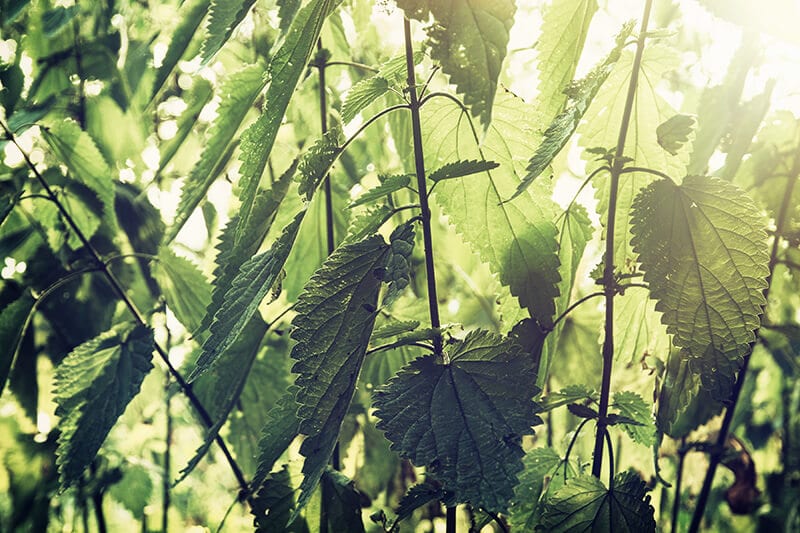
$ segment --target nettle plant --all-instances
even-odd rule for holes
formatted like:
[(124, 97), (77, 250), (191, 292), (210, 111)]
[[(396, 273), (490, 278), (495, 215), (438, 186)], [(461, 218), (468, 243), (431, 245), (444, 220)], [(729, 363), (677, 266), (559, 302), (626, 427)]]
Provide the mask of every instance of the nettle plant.
[[(4, 161), (0, 168), (0, 256), (7, 258), (0, 300), (0, 383), (3, 387), (3, 528), (106, 528), (176, 529), (197, 523), (269, 531), (412, 531), (419, 526), (457, 531), (639, 531), (797, 525), (800, 425), (798, 287), (800, 264), (800, 122), (789, 112), (768, 114), (774, 83), (742, 102), (746, 80), (758, 64), (756, 36), (747, 34), (720, 86), (696, 87), (681, 79), (676, 48), (692, 40), (675, 27), (681, 11), (645, 0), (639, 16), (605, 37), (605, 55), (582, 76), (576, 74), (598, 6), (594, 0), (558, 0), (527, 7), (508, 0), (489, 2), (402, 0), (378, 7), (365, 0), (243, 1), (188, 0), (161, 5), (78, 2), (65, 7), (44, 1), (1, 3), (5, 51), (0, 69)], [(541, 14), (541, 32), (535, 44), (537, 96), (529, 103), (503, 87), (504, 66), (523, 64), (507, 51), (519, 15)], [(557, 204), (554, 191), (575, 158), (586, 166), (570, 200)], [(695, 114), (679, 114), (659, 92), (666, 78), (694, 104)], [(393, 49), (376, 17), (402, 31), (402, 45)], [(738, 8), (707, 2), (716, 15), (738, 22)], [(768, 476), (757, 477), (756, 461), (768, 464)], [(713, 483), (720, 464), (733, 474)]]

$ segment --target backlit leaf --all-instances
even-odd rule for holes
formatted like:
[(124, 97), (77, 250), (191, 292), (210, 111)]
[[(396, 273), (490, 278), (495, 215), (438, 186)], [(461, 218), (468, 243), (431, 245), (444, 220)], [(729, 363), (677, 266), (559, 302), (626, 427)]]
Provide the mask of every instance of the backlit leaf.
[(445, 489), (454, 494), (454, 502), (466, 502), (494, 511), (506, 511), (522, 464), (521, 437), (532, 433), (532, 426), (540, 422), (532, 399), (537, 391), (533, 361), (515, 342), (485, 331), (472, 331), (464, 340), (447, 347), (450, 364), (441, 364), (432, 356), (415, 360), (374, 394), (374, 400), (379, 429), (383, 430), (397, 452), (441, 481)]
[(350, 122), (364, 109), (389, 90), (389, 82), (384, 78), (377, 75), (360, 81), (354, 85), (349, 90), (342, 106), (342, 120), (345, 124)]
[(26, 291), (23, 295), (9, 304), (0, 311), (0, 395), (4, 389), (14, 359), (22, 341), (24, 331), (35, 302), (30, 293)]
[(676, 155), (681, 147), (688, 142), (696, 121), (694, 117), (679, 114), (673, 116), (658, 126), (656, 130), (658, 144), (672, 155)]
[(196, 333), (199, 329), (207, 308), (211, 300), (211, 286), (197, 267), (185, 258), (176, 256), (172, 251), (165, 247), (161, 247), (158, 254), (158, 258), (151, 266), (152, 273), (163, 293), (169, 307), (178, 319), (190, 333)]
[(394, 192), (401, 190), (409, 185), (411, 177), (410, 175), (405, 174), (403, 175), (396, 175), (386, 176), (381, 178), (381, 184), (363, 193), (360, 197), (349, 204), (351, 208), (378, 200)]
[(201, 54), (204, 62), (208, 62), (222, 47), (230, 37), (237, 26), (245, 17), (256, 0), (211, 0), (209, 23), (206, 28), (207, 36), (203, 43)]
[(500, 165), (492, 161), (480, 160), (467, 160), (465, 161), (458, 161), (446, 164), (433, 172), (429, 175), (429, 179), (435, 182), (448, 179), (458, 178), (474, 174), (488, 171), (496, 168)]
[[(209, 0), (193, 0), (183, 3), (177, 15), (179, 22), (172, 34), (165, 56), (156, 72), (152, 92), (153, 98), (158, 93), (177, 63), (183, 56), (209, 8)], [(219, 2), (215, 2), (217, 8)]]
[(651, 412), (651, 407), (641, 396), (636, 393), (627, 391), (620, 391), (615, 393), (610, 407), (614, 409), (615, 413), (637, 422), (637, 424), (627, 424), (623, 422), (621, 425), (634, 442), (650, 447), (655, 443), (655, 433), (653, 425), (653, 418)]
[(77, 481), (87, 466), (91, 463), (111, 429), (130, 401), (138, 392), (147, 373), (152, 369), (153, 333), (148, 327), (121, 324), (78, 346), (56, 367), (54, 381), (54, 397), (57, 405), (56, 414), (61, 417), (61, 433), (58, 440), (57, 461), (62, 486), (66, 487)]

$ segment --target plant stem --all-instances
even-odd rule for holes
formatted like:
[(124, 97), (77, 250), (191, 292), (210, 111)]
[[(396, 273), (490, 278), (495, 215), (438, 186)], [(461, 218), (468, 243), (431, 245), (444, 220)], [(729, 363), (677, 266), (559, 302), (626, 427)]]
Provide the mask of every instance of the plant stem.
[[(4, 131), (7, 139), (14, 144), (23, 156), (24, 160), (36, 179), (56, 206), (67, 224), (76, 235), (84, 247), (91, 256), (99, 271), (103, 273), (114, 291), (130, 312), (138, 324), (144, 326), (148, 325), (139, 309), (126, 293), (125, 289), (96, 249), (84, 234), (33, 163), (28, 155), (19, 144), (15, 136), (4, 122), (0, 121), (0, 126)], [(210, 428), (215, 424), (208, 412), (194, 393), (190, 385), (175, 367), (170, 362), (167, 351), (154, 341), (154, 348), (179, 386), (198, 414), (206, 427)], [(222, 438), (218, 436), (215, 440), (230, 466), (243, 495), (250, 501), (248, 485), (240, 468), (230, 452)]]
[(166, 417), (165, 438), (165, 446), (162, 485), (162, 532), (168, 533), (168, 513), (171, 502), (171, 454), (173, 423), (171, 409), (171, 378), (169, 372), (165, 376), (164, 394), (165, 392), (165, 413)]
[(686, 447), (686, 438), (682, 437), (681, 446), (678, 451), (678, 462), (675, 486), (675, 492), (671, 514), (671, 533), (676, 533), (678, 529), (678, 522), (681, 499), (682, 479), (685, 462), (685, 457), (688, 450)]
[[(604, 436), (607, 426), (607, 417), (611, 385), (611, 374), (614, 352), (613, 320), (614, 298), (616, 291), (616, 281), (614, 277), (614, 243), (617, 197), (620, 177), (622, 173), (624, 162), (623, 158), (626, 139), (631, 117), (647, 30), (653, 0), (646, 0), (624, 109), (613, 163), (610, 174), (609, 203), (606, 230), (606, 244), (603, 279), (606, 305), (605, 314), (605, 336), (602, 350), (603, 366), (599, 409), (593, 456), (592, 475), (599, 478), (602, 470)], [(613, 464), (608, 467), (613, 470)]]
[[(691, 521), (689, 529), (690, 533), (698, 532), (704, 514), (716, 470), (722, 459), (738, 401), (746, 376), (750, 360), (756, 341), (750, 344), (749, 350), (744, 357), (743, 363), (733, 387), (733, 391), (722, 422), (715, 445), (712, 447), (709, 457), (709, 464)], [(787, 221), (795, 186), (800, 176), (800, 148), (799, 146), (793, 167), (776, 220), (776, 228), (773, 240), (768, 266), (767, 285), (763, 292), (765, 303), (768, 300), (774, 268), (778, 263), (778, 256), (783, 229)]]
[[(415, 165), (418, 192), (420, 201), (421, 221), (423, 233), (429, 313), (431, 326), (435, 331), (433, 340), (434, 356), (443, 359), (445, 363), (450, 362), (444, 357), (442, 337), (439, 330), (441, 326), (438, 307), (431, 226), (431, 214), (428, 197), (422, 140), (420, 113), (421, 102), (418, 97), (411, 34), (410, 20), (404, 16), (404, 34), (409, 104), (412, 121), (412, 129)], [(446, 533), (456, 533), (456, 506), (446, 508)]]

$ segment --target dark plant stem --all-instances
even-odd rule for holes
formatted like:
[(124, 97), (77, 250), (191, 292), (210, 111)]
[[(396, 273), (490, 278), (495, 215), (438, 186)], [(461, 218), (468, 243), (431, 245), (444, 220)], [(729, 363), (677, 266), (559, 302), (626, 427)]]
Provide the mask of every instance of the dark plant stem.
[(684, 437), (681, 442), (681, 446), (678, 451), (678, 461), (675, 485), (675, 493), (671, 513), (671, 532), (674, 533), (678, 531), (678, 521), (681, 501), (682, 479), (685, 462), (685, 457), (688, 451), (686, 444), (686, 438)]
[[(130, 312), (139, 325), (148, 326), (144, 317), (135, 304), (127, 294), (121, 283), (86, 236), (82, 232), (49, 185), (30, 159), (28, 155), (17, 142), (16, 138), (4, 122), (0, 121), (0, 126), (4, 131), (7, 139), (15, 145), (22, 154), (27, 165), (50, 199), (56, 206), (67, 224), (81, 242), (83, 246), (90, 255), (98, 269), (106, 278), (114, 291)], [(170, 374), (177, 383), (198, 414), (205, 426), (211, 428), (214, 424), (213, 420), (199, 399), (194, 393), (191, 386), (169, 360), (167, 351), (154, 341), (154, 348), (166, 366)], [(248, 485), (239, 466), (222, 438), (218, 436), (215, 440), (230, 466), (244, 497), (250, 501)]]
[[(421, 127), (420, 112), (421, 102), (418, 97), (411, 34), (411, 26), (408, 18), (404, 18), (404, 34), (409, 104), (412, 121), (412, 130), (417, 187), (420, 201), (421, 221), (423, 232), (427, 287), (430, 320), (431, 326), (435, 332), (433, 340), (434, 355), (438, 358), (442, 358), (445, 363), (449, 363), (443, 352), (443, 343), (440, 331), (441, 326), (438, 307), (431, 225), (431, 214), (427, 190)], [(446, 514), (446, 533), (456, 533), (456, 506), (447, 507)]]
[(171, 399), (172, 397), (170, 384), (172, 380), (168, 372), (165, 376), (165, 383), (164, 387), (165, 395), (165, 413), (166, 417), (165, 438), (165, 446), (163, 470), (162, 485), (162, 532), (168, 533), (168, 513), (171, 502), (171, 454), (173, 423), (171, 409)]
[[(106, 533), (107, 529), (106, 522), (103, 510), (103, 488), (99, 486), (93, 490), (91, 496), (98, 533)], [(92, 477), (96, 479), (97, 473), (97, 467), (96, 462), (92, 462), (90, 466)]]
[[(723, 457), (738, 401), (747, 373), (751, 356), (755, 345), (754, 340), (746, 354), (740, 371), (735, 382), (730, 400), (727, 406), (715, 445), (711, 449), (709, 456), (709, 465), (704, 480), (692, 517), (689, 529), (690, 533), (698, 532), (707, 504), (716, 470)], [(774, 268), (778, 263), (778, 256), (783, 231), (788, 217), (795, 186), (800, 176), (800, 148), (797, 154), (776, 220), (776, 227), (769, 260), (769, 272), (767, 278), (767, 285), (763, 292), (765, 302), (768, 300)]]
[(86, 111), (85, 76), (83, 71), (82, 56), (80, 37), (80, 25), (77, 17), (73, 22), (74, 46), (74, 54), (76, 65), (76, 73), (79, 79), (78, 86), (78, 105), (77, 118), (81, 129), (85, 129), (86, 123)]
[[(616, 293), (616, 281), (614, 277), (614, 243), (617, 197), (620, 177), (622, 173), (624, 162), (623, 158), (626, 139), (631, 117), (650, 13), (653, 0), (646, 0), (626, 100), (613, 163), (610, 174), (611, 178), (610, 185), (608, 215), (606, 230), (606, 245), (603, 277), (606, 307), (605, 312), (605, 336), (602, 350), (603, 366), (599, 409), (593, 456), (592, 475), (599, 478), (601, 474), (603, 458), (604, 436), (607, 426), (607, 417), (611, 385), (611, 373), (614, 354), (613, 318), (614, 304), (614, 297)], [(613, 470), (613, 464), (608, 467)]]

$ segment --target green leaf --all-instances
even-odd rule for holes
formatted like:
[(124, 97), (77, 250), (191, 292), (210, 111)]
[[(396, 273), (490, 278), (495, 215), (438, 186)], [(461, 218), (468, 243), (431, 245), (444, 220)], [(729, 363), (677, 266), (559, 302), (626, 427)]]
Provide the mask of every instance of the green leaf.
[(336, 443), (342, 422), (349, 408), (375, 321), (377, 301), (381, 283), (374, 271), (385, 267), (389, 248), (379, 235), (356, 243), (343, 245), (334, 251), (307, 284), (296, 305), (292, 336), (297, 342), (290, 355), (297, 361), (292, 369), (297, 375), (300, 432), (306, 436), (299, 452), (307, 458), (302, 469), (305, 476), (300, 488), (299, 509), (306, 504), (324, 471)]
[(572, 384), (557, 392), (550, 393), (541, 400), (540, 404), (543, 412), (549, 411), (562, 406), (590, 399), (598, 400), (598, 395), (596, 391), (588, 388), (584, 385)]
[(81, 130), (79, 125), (71, 120), (65, 120), (42, 130), (42, 135), (55, 154), (69, 170), (72, 177), (93, 191), (102, 204), (103, 210), (103, 217), (111, 229), (117, 228), (116, 216), (114, 209), (114, 183), (111, 171), (90, 135), (86, 132)]
[(389, 220), (394, 213), (393, 209), (384, 204), (377, 206), (371, 206), (359, 216), (354, 217), (349, 226), (344, 242), (355, 242), (364, 239), (369, 235), (377, 232), (381, 226)]
[(629, 391), (622, 391), (614, 393), (611, 408), (616, 409), (620, 415), (636, 422), (637, 424), (622, 423), (624, 429), (633, 441), (646, 446), (651, 447), (655, 442), (656, 437), (651, 410), (651, 407), (639, 394)]
[(521, 437), (532, 433), (532, 426), (540, 422), (532, 399), (536, 394), (534, 361), (514, 342), (487, 331), (471, 331), (466, 338), (448, 347), (449, 364), (441, 364), (432, 357), (416, 359), (374, 394), (378, 429), (384, 430), (394, 450), (418, 466), (426, 466), (428, 473), (441, 481), (447, 491), (454, 493), (454, 501), (461, 503), (466, 502), (494, 511), (505, 511), (512, 496), (517, 474), (522, 468)]
[(31, 295), (27, 290), (20, 297), (9, 304), (0, 311), (0, 395), (4, 388), (17, 352), (21, 344), (29, 318), (36, 300)]
[(551, 532), (586, 532), (643, 533), (656, 531), (653, 508), (643, 480), (632, 470), (615, 475), (613, 488), (607, 489), (598, 478), (586, 475), (568, 480), (564, 486), (555, 492), (546, 501), (541, 524), (544, 530)]
[[(279, 129), (290, 100), (301, 75), (304, 73), (326, 17), (338, 4), (340, 0), (313, 0), (297, 13), (281, 47), (275, 53), (270, 63), (269, 70), (271, 81), (266, 93), (264, 110), (257, 120), (242, 135), (240, 160), (242, 164), (240, 168), (241, 206), (239, 211), (241, 223), (247, 223), (251, 215), (253, 202), (260, 179), (272, 150)], [(240, 234), (237, 230), (236, 242), (240, 241)]]
[(659, 393), (656, 417), (656, 425), (658, 429), (673, 438), (678, 439), (684, 437), (722, 411), (724, 404), (714, 399), (709, 391), (702, 385), (700, 375), (691, 371), (688, 360), (680, 355), (680, 351), (676, 349), (671, 352), (667, 361), (662, 383)]
[(744, 354), (750, 350), (765, 302), (763, 294), (769, 272), (765, 224), (757, 207), (738, 187), (718, 179), (690, 176), (680, 186), (666, 180), (656, 181), (641, 192), (634, 205), (632, 221), (634, 237), (632, 243), (639, 256), (653, 298), (657, 300), (656, 310), (663, 313), (662, 320), (692, 372), (701, 376), (704, 387), (719, 401), (727, 400)]
[(413, 331), (420, 327), (420, 322), (415, 320), (408, 321), (392, 321), (382, 326), (375, 329), (372, 334), (371, 341), (375, 341), (385, 339)]
[(382, 279), (389, 285), (381, 301), (381, 306), (389, 306), (396, 300), (411, 281), (411, 257), (414, 245), (414, 237), (413, 222), (408, 222), (394, 229), (389, 239), (390, 249), (385, 268), (385, 274)]
[(209, 21), (206, 28), (207, 36), (202, 45), (201, 56), (205, 64), (218, 52), (231, 36), (236, 27), (241, 23), (256, 0), (211, 0)]
[(323, 499), (322, 504), (328, 511), (328, 531), (335, 531), (359, 533), (365, 531), (361, 514), (361, 498), (352, 481), (339, 472), (329, 469), (322, 475), (321, 482)]
[(510, 29), (513, 25), (516, 8), (514, 0), (498, 0), (488, 3), (476, 3), (469, 0), (455, 0), (447, 2), (439, 0), (400, 0), (397, 5), (404, 10), (407, 16), (427, 23), (431, 14), (436, 23), (426, 28), (431, 47), (431, 58), (441, 64), (443, 72), (449, 76), (451, 83), (455, 85), (459, 94), (463, 94), (465, 104), (470, 107), (473, 116), (479, 116), (485, 128), (490, 125), (498, 79), (507, 50)]
[(672, 155), (676, 155), (682, 146), (688, 142), (696, 121), (694, 117), (686, 115), (679, 114), (671, 117), (666, 121), (660, 124), (656, 130), (658, 144)]
[(458, 161), (447, 164), (439, 168), (429, 175), (429, 179), (435, 182), (448, 179), (458, 178), (474, 174), (488, 171), (496, 168), (500, 165), (492, 161), (480, 160), (467, 160), (465, 161)]
[(614, 323), (620, 325), (615, 330), (615, 357), (627, 364), (640, 364), (644, 358), (650, 355), (665, 359), (670, 347), (670, 340), (665, 327), (661, 322), (661, 314), (656, 311), (656, 302), (650, 298), (647, 291), (640, 288), (632, 288), (615, 298), (614, 311)]
[[(560, 456), (551, 448), (536, 448), (528, 451), (523, 459), (524, 468), (519, 477), (519, 482), (515, 489), (514, 499), (511, 504), (509, 520), (513, 528), (522, 531), (534, 531), (541, 517), (543, 507), (538, 503), (547, 486), (551, 491), (563, 485), (563, 462)], [(568, 470), (573, 470), (568, 465)]]
[(350, 88), (344, 101), (341, 112), (342, 118), (342, 122), (346, 124), (350, 122), (364, 109), (388, 91), (390, 86), (389, 81), (381, 76), (377, 75), (372, 77), (361, 80)]
[(111, 429), (130, 401), (138, 392), (147, 373), (152, 369), (153, 333), (148, 327), (139, 325), (121, 324), (78, 346), (56, 367), (54, 381), (54, 398), (57, 405), (56, 415), (61, 417), (61, 433), (58, 439), (57, 461), (62, 487), (67, 487), (78, 480), (87, 466), (91, 463)]
[(42, 15), (42, 28), (45, 36), (51, 38), (55, 36), (80, 13), (80, 8), (77, 4), (67, 7), (59, 6), (45, 11)]
[(300, 182), (298, 188), (298, 193), (305, 196), (310, 201), (317, 187), (328, 173), (341, 152), (339, 145), (341, 133), (336, 127), (326, 133), (309, 148), (303, 155), (299, 164)]
[(352, 208), (381, 199), (390, 194), (398, 191), (408, 186), (412, 177), (407, 174), (399, 175), (383, 176), (379, 177), (381, 184), (365, 192), (357, 199), (350, 203), (348, 207)]
[(168, 306), (179, 320), (186, 328), (189, 333), (197, 333), (204, 317), (208, 306), (211, 301), (211, 287), (205, 277), (193, 263), (186, 259), (175, 255), (171, 250), (163, 246), (159, 249), (157, 260), (152, 263), (151, 269), (152, 273), (163, 293)]
[(125, 464), (123, 477), (121, 481), (112, 485), (109, 489), (110, 495), (132, 513), (137, 520), (143, 520), (145, 516), (145, 507), (150, 503), (153, 491), (153, 483), (150, 475), (148, 471), (144, 466), (137, 464)]
[(556, 116), (545, 131), (543, 140), (530, 160), (526, 170), (526, 175), (519, 184), (515, 193), (510, 199), (517, 197), (547, 168), (573, 135), (594, 98), (609, 76), (620, 57), (623, 47), (633, 28), (632, 23), (627, 23), (616, 38), (616, 45), (604, 60), (599, 64), (584, 78), (575, 82), (568, 90), (568, 101), (563, 111)]
[(279, 531), (289, 533), (307, 533), (309, 530), (305, 520), (299, 519), (289, 524), (290, 519), (295, 508), (295, 492), (288, 466), (284, 465), (280, 471), (270, 474), (254, 497), (251, 512), (254, 516), (254, 524), (258, 533), (267, 533)]
[(156, 71), (152, 92), (153, 98), (157, 95), (172, 71), (187, 50), (192, 39), (205, 16), (208, 10), (208, 0), (194, 0), (183, 3), (177, 15), (180, 21), (173, 32), (165, 55), (160, 67)]
[(423, 131), (427, 168), (434, 168), (454, 160), (490, 159), (501, 164), (498, 168), (472, 176), (469, 180), (446, 180), (438, 183), (433, 195), (457, 230), (509, 289), (540, 323), (547, 326), (552, 324), (555, 309), (553, 299), (558, 295), (557, 284), (559, 280), (555, 219), (556, 206), (551, 199), (550, 184), (542, 180), (537, 186), (534, 197), (528, 194), (521, 195), (512, 202), (503, 202), (517, 188), (522, 170), (518, 154), (531, 153), (538, 144), (536, 110), (509, 93), (499, 93), (494, 106), (494, 119), (480, 146), (460, 107), (445, 99), (430, 99), (423, 108)]
[(188, 381), (193, 381), (209, 368), (220, 355), (230, 348), (253, 317), (257, 314), (260, 303), (270, 290), (280, 274), (294, 241), (305, 211), (301, 211), (285, 229), (269, 250), (253, 257), (242, 265), (240, 271), (232, 281), (230, 288), (225, 294), (224, 303), (216, 314), (210, 328), (211, 333), (203, 344), (202, 351)]
[(538, 94), (536, 100), (545, 121), (549, 121), (561, 111), (567, 100), (564, 90), (572, 81), (582, 52), (590, 24), (597, 9), (597, 0), (557, 0), (547, 4), (543, 10), (542, 32), (536, 44), (538, 78), (539, 82), (537, 86)]
[(256, 98), (262, 91), (266, 83), (263, 64), (257, 63), (245, 67), (229, 76), (221, 85), (219, 91), (221, 98), (217, 116), (209, 130), (199, 159), (192, 169), (183, 186), (180, 202), (172, 225), (165, 236), (164, 243), (173, 240), (205, 195), (208, 189), (222, 169), (221, 167), (230, 156), (229, 147), (231, 142)]
[(258, 465), (252, 482), (252, 486), (259, 486), (264, 480), (280, 457), (299, 433), (299, 421), (296, 415), (298, 405), (295, 400), (297, 388), (293, 386), (288, 389), (286, 393), (267, 414), (266, 419), (259, 442)]
[(445, 498), (445, 491), (443, 491), (439, 483), (426, 480), (422, 483), (410, 487), (405, 495), (401, 499), (396, 512), (397, 516), (395, 523), (402, 521), (412, 516), (413, 512), (431, 502)]

